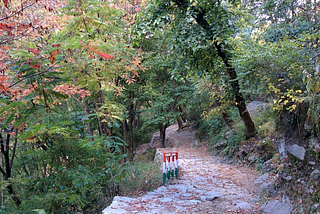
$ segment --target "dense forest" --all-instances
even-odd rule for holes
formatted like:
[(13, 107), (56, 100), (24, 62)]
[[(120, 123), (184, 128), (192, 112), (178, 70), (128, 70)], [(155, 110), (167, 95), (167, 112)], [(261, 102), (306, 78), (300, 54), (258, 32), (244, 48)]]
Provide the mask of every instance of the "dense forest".
[[(102, 0), (0, 0), (0, 104), (1, 202), (0, 213), (99, 213), (119, 191), (118, 183), (127, 183), (120, 190), (122, 195), (129, 195), (139, 191), (147, 191), (160, 184), (161, 178), (157, 168), (148, 158), (144, 160), (133, 160), (135, 148), (150, 141), (153, 133), (159, 131), (163, 148), (165, 144), (166, 128), (175, 123), (180, 127), (187, 124), (199, 130), (197, 136), (215, 150), (223, 138), (222, 133), (232, 130), (231, 136), (220, 154), (245, 161), (254, 152), (260, 153), (254, 164), (258, 171), (269, 158), (278, 161), (277, 173), (286, 168), (285, 176), (308, 176), (314, 169), (319, 168), (320, 71), (319, 52), (320, 26), (319, 1), (283, 0), (246, 1), (224, 0), (211, 1), (199, 0), (155, 0), (151, 1), (131, 0), (106, 1)], [(320, 186), (318, 180), (310, 181), (305, 192), (292, 183), (295, 179), (279, 180), (279, 189), (288, 185), (291, 192), (286, 194), (298, 200), (305, 198), (300, 204), (299, 212), (306, 213), (314, 211), (311, 205), (319, 203)], [(284, 147), (293, 144), (305, 149), (306, 156), (281, 156), (280, 148), (284, 140)], [(254, 117), (249, 113), (247, 106), (252, 100), (266, 103), (261, 112)], [(244, 150), (249, 145), (257, 150)]]

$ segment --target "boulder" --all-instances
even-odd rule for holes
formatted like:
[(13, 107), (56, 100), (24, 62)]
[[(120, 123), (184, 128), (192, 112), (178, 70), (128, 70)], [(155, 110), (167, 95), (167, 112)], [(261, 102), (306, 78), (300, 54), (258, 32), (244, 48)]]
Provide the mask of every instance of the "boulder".
[(268, 172), (270, 172), (276, 168), (276, 164), (273, 163), (271, 158), (270, 160), (266, 161), (263, 165), (261, 169), (262, 174), (264, 174)]
[(278, 194), (277, 191), (275, 189), (274, 184), (274, 180), (271, 181), (267, 183), (263, 183), (260, 188), (259, 198), (272, 197), (278, 196), (276, 195)]
[(255, 180), (254, 184), (256, 185), (260, 185), (266, 181), (269, 177), (269, 174), (264, 174), (262, 175), (258, 178)]
[(293, 144), (293, 145), (288, 147), (287, 150), (290, 154), (301, 160), (304, 160), (305, 155), (306, 151), (304, 147), (298, 146), (297, 144)]
[(285, 147), (286, 149), (285, 143), (285, 139), (283, 138), (281, 139), (280, 139), (278, 147), (280, 159), (282, 161), (286, 159), (287, 157), (287, 153)]
[(222, 140), (221, 142), (217, 143), (214, 145), (215, 149), (220, 150), (225, 148), (228, 144), (227, 140)]
[(239, 209), (246, 210), (250, 210), (252, 208), (252, 204), (251, 204), (247, 202), (240, 202), (239, 204), (239, 202), (235, 204), (235, 207)]
[(163, 153), (159, 150), (162, 150), (158, 148), (156, 151), (154, 159), (155, 164), (159, 167), (160, 170), (162, 170), (163, 162)]
[(160, 137), (160, 132), (155, 132), (157, 133), (154, 133), (150, 142), (150, 144), (149, 142), (151, 148), (156, 148), (160, 146), (161, 148)]
[(264, 204), (260, 207), (260, 213), (263, 214), (290, 214), (293, 208), (293, 206), (291, 203), (287, 203), (279, 201), (280, 200), (276, 200), (274, 201), (270, 201)]
[(200, 141), (198, 139), (194, 139), (193, 141), (192, 139), (191, 145), (191, 149), (198, 149), (201, 145)]

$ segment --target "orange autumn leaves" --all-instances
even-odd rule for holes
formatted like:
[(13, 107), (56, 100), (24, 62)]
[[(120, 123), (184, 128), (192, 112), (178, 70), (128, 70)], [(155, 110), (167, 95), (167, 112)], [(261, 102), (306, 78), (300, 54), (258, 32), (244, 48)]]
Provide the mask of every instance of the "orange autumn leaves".
[[(56, 49), (56, 50), (52, 52), (52, 53), (48, 58), (51, 62), (51, 64), (54, 64), (55, 62), (56, 56), (59, 52), (59, 49)], [(32, 53), (36, 55), (39, 55), (40, 53), (40, 51), (35, 49), (29, 48), (27, 50)], [(52, 47), (59, 47), (62, 45), (60, 44), (53, 44)], [(39, 68), (41, 67), (39, 66), (38, 66)]]
[[(9, 87), (10, 81), (9, 83), (9, 78), (5, 76), (1, 75), (0, 76), (0, 95), (2, 95), (2, 94), (10, 92)], [(1, 63), (0, 65), (1, 67)]]
[(107, 54), (108, 53), (103, 52), (98, 49), (96, 49), (91, 45), (90, 44), (90, 43), (87, 45), (79, 39), (79, 42), (84, 48), (89, 50), (90, 51), (89, 54), (90, 58), (93, 58), (93, 54), (92, 56), (91, 52), (97, 54), (105, 59), (108, 59), (106, 60), (113, 58), (115, 58), (115, 56)]
[(72, 84), (65, 84), (61, 85), (57, 85), (53, 90), (62, 94), (68, 95), (69, 97), (76, 94), (80, 96), (83, 99), (88, 96), (90, 96), (90, 92), (89, 91), (82, 88), (77, 87), (79, 86), (75, 86)]

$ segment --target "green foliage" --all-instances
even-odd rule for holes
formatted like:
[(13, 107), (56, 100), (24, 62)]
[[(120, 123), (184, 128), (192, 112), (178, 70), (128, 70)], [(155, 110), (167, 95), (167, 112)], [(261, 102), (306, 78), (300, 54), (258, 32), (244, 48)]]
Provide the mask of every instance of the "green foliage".
[(265, 96), (267, 94), (279, 98), (285, 94), (289, 90), (295, 91), (300, 90), (300, 94), (304, 90), (303, 77), (301, 69), (307, 65), (307, 56), (301, 55), (302, 49), (297, 46), (294, 42), (288, 40), (280, 41), (277, 43), (272, 44), (259, 41), (258, 38), (255, 39), (253, 34), (253, 40), (250, 38), (242, 40), (241, 43), (239, 39), (235, 41), (238, 44), (233, 62), (236, 68), (239, 72), (238, 73), (242, 85), (245, 86), (243, 91), (245, 95), (253, 98)]
[(121, 195), (129, 195), (133, 196), (139, 194), (141, 191), (146, 192), (144, 191), (149, 191), (160, 186), (161, 184), (162, 175), (161, 171), (155, 163), (149, 161), (149, 163), (145, 162), (136, 162), (133, 164), (128, 164), (124, 173), (124, 177), (123, 178), (119, 180), (120, 190)]
[(196, 135), (203, 138), (205, 135), (207, 139), (209, 139), (211, 146), (213, 146), (217, 143), (219, 143), (222, 139), (223, 141), (223, 137), (222, 133), (224, 133), (227, 129), (225, 124), (221, 117), (217, 116), (213, 116), (215, 117), (210, 117), (204, 120), (200, 126), (198, 131)]
[(156, 132), (156, 129), (155, 129), (151, 131), (146, 130), (140, 131), (138, 131), (134, 129), (133, 136), (134, 144), (137, 148), (140, 145), (144, 144), (149, 143), (151, 139), (154, 132)]

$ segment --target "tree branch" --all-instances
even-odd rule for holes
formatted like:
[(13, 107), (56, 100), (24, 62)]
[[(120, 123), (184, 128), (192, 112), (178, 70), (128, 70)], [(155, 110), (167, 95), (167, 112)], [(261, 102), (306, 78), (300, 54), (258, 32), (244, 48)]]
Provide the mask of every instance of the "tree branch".
[(5, 18), (0, 18), (0, 22), (1, 21), (12, 18), (14, 16), (22, 12), (24, 12), (22, 11), (32, 6), (39, 1), (37, 0), (32, 3), (26, 6), (22, 7), (23, 4), (19, 7), (23, 8), (18, 11), (14, 13), (9, 16), (3, 17)]
[[(33, 74), (23, 78), (14, 83), (9, 85), (9, 89), (10, 88), (27, 79), (31, 77), (43, 74), (47, 72), (52, 71), (50, 70), (54, 67), (52, 66), (47, 69), (43, 71), (36, 73)], [(62, 65), (61, 67), (63, 67)]]

